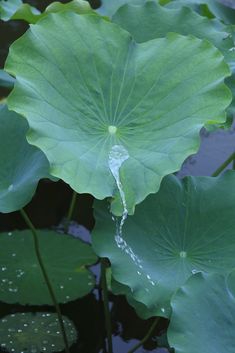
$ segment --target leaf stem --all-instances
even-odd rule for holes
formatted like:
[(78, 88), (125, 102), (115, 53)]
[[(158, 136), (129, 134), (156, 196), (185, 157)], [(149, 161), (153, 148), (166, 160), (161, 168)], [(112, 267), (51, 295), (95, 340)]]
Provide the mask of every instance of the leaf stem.
[(234, 152), (220, 165), (212, 175), (214, 177), (218, 176), (231, 162), (235, 160), (235, 152)]
[(39, 265), (43, 275), (46, 284), (53, 303), (55, 307), (58, 317), (58, 319), (65, 346), (65, 351), (66, 353), (70, 353), (68, 341), (65, 329), (59, 304), (58, 303), (52, 286), (50, 281), (45, 267), (42, 258), (39, 247), (39, 242), (37, 233), (36, 229), (32, 223), (24, 209), (21, 209), (20, 212), (27, 225), (30, 229), (32, 233), (34, 241), (34, 245), (35, 251)]
[(74, 209), (76, 204), (77, 197), (77, 193), (78, 192), (74, 191), (73, 192), (70, 204), (68, 213), (66, 218), (65, 225), (65, 231), (67, 234), (69, 226), (69, 225), (72, 219), (73, 213), (74, 213)]
[(108, 345), (108, 353), (113, 353), (112, 340), (112, 331), (111, 318), (109, 309), (109, 305), (108, 292), (106, 277), (106, 266), (105, 259), (101, 259), (101, 283), (103, 299), (104, 308), (105, 320), (105, 324), (107, 337)]
[(131, 349), (126, 353), (132, 353), (134, 352), (139, 348), (149, 339), (157, 325), (160, 319), (160, 317), (157, 317), (152, 324), (149, 330), (142, 340), (138, 343)]

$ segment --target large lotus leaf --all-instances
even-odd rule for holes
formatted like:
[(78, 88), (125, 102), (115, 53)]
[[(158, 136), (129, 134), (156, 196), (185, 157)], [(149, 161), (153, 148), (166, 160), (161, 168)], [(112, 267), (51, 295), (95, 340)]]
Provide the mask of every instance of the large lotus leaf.
[(33, 23), (35, 18), (40, 14), (40, 11), (33, 7), (28, 4), (24, 4), (22, 0), (1, 0), (0, 3), (0, 19), (4, 21), (19, 19), (24, 20), (28, 22)]
[[(42, 275), (35, 253), (33, 239), (31, 232), (27, 230), (0, 234), (0, 300), (9, 303), (29, 304), (33, 305), (52, 304), (50, 296)], [(47, 271), (57, 298), (58, 302), (64, 303), (85, 295), (89, 293), (95, 284), (93, 275), (84, 266), (93, 264), (97, 259), (94, 253), (89, 245), (79, 240), (67, 235), (62, 235), (52, 231), (38, 231), (39, 243), (40, 249), (45, 267)]]
[(14, 78), (9, 75), (3, 70), (0, 69), (0, 88), (2, 88), (2, 87), (10, 89), (13, 88), (14, 82), (15, 82)]
[[(113, 17), (113, 21), (131, 33), (135, 40), (140, 43), (159, 37), (165, 37), (170, 32), (176, 32), (183, 35), (188, 35), (190, 34), (201, 39), (207, 39), (217, 47), (223, 54), (227, 63), (228, 63), (233, 74), (233, 76), (227, 80), (228, 85), (231, 90), (235, 92), (235, 59), (234, 42), (229, 27), (224, 25), (219, 21), (215, 19), (212, 20), (201, 16), (187, 7), (181, 7), (177, 9), (171, 9), (165, 8), (156, 3), (156, 1), (150, 1), (141, 6), (136, 6), (126, 5), (120, 8)], [(233, 101), (229, 108), (229, 114), (235, 114), (235, 102)]]
[(98, 256), (109, 258), (112, 268), (112, 274), (115, 280), (131, 289), (127, 296), (132, 296), (135, 301), (143, 303), (152, 315), (167, 315), (169, 307), (169, 301), (174, 291), (182, 285), (193, 272), (204, 271), (209, 273), (229, 271), (235, 267), (235, 239), (234, 235), (235, 219), (234, 215), (235, 209), (235, 199), (232, 190), (235, 180), (235, 172), (229, 172), (219, 178), (205, 177), (188, 177), (181, 181), (174, 176), (164, 178), (159, 193), (151, 195), (141, 204), (136, 207), (135, 214), (127, 218), (121, 235), (118, 227), (111, 217), (106, 202), (97, 202), (95, 208), (96, 225), (93, 234), (93, 246)]
[[(200, 273), (191, 277), (184, 286), (177, 291), (172, 300), (172, 314), (170, 324), (168, 331), (168, 336), (169, 344), (175, 349), (175, 353), (196, 353), (200, 352), (207, 353), (234, 353), (235, 349), (234, 335), (235, 327), (235, 309), (234, 274), (228, 277), (218, 274), (208, 275)], [(233, 290), (230, 286), (232, 280)]]
[(140, 5), (144, 3), (145, 3), (146, 0), (101, 0), (101, 7), (99, 7), (96, 11), (102, 15), (112, 17), (112, 16), (119, 8), (128, 3), (131, 4), (136, 5)]
[(39, 147), (44, 151), (50, 162), (52, 175), (60, 177), (79, 193), (90, 193), (99, 199), (115, 195), (119, 209), (114, 212), (121, 214), (122, 206), (114, 177), (109, 168), (109, 160), (110, 154), (115, 146), (123, 147), (130, 157), (123, 163), (120, 172), (129, 212), (133, 212), (134, 205), (140, 202), (149, 194), (157, 191), (163, 176), (179, 169), (186, 157), (197, 151), (199, 143), (199, 130), (209, 120), (220, 122), (224, 121), (224, 110), (231, 101), (230, 93), (222, 80), (230, 74), (221, 54), (210, 43), (191, 37), (186, 37), (176, 34), (171, 34), (166, 37), (139, 44), (135, 43), (130, 34), (113, 24), (103, 20), (98, 16), (80, 15), (65, 12), (49, 16), (35, 25), (11, 47), (6, 66), (7, 71), (16, 76), (18, 81), (8, 99), (9, 107), (26, 117), (31, 129), (28, 135), (29, 142)]
[(173, 0), (168, 3), (167, 4), (166, 6), (170, 8), (178, 8), (184, 6), (189, 6), (192, 8), (196, 10), (203, 15), (205, 15), (209, 17), (209, 18), (214, 17), (218, 18), (219, 19), (228, 24), (235, 24), (235, 9), (229, 7), (224, 5), (222, 1), (216, 0)]
[[(10, 352), (19, 353), (37, 353), (46, 352), (50, 353), (54, 352), (63, 351), (64, 347), (63, 337), (61, 333), (60, 326), (58, 321), (57, 314), (53, 313), (41, 312), (33, 313), (27, 312), (29, 313), (17, 313), (6, 316), (0, 320), (0, 335), (1, 339), (0, 346), (4, 351), (6, 350)], [(77, 339), (77, 334), (76, 329), (71, 321), (67, 317), (63, 316), (63, 321), (68, 340), (69, 345), (72, 345)]]
[(27, 121), (14, 112), (9, 111), (6, 105), (0, 105), (0, 122), (1, 126), (0, 131), (0, 212), (6, 213), (18, 210), (24, 206), (30, 201), (34, 194), (39, 180), (42, 178), (46, 178), (50, 177), (49, 172), (49, 163), (42, 151), (35, 147), (28, 144), (25, 136), (28, 129)]

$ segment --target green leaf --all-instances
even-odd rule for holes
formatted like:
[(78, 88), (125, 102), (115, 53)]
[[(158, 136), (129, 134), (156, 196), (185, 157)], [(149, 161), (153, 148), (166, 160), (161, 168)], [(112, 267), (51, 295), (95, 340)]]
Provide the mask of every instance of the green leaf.
[(0, 105), (0, 122), (1, 126), (0, 131), (0, 212), (6, 213), (18, 210), (26, 205), (30, 201), (34, 194), (40, 179), (45, 178), (49, 178), (49, 164), (44, 154), (37, 148), (28, 144), (25, 137), (28, 127), (26, 120), (14, 112), (9, 111), (6, 105)]
[(12, 45), (5, 69), (17, 78), (18, 82), (8, 99), (9, 107), (26, 117), (31, 128), (28, 137), (29, 142), (41, 148), (50, 162), (52, 175), (59, 177), (80, 193), (89, 193), (100, 199), (111, 196), (116, 196), (112, 211), (121, 214), (122, 206), (115, 180), (109, 168), (110, 154), (116, 146), (125, 148), (129, 156), (120, 169), (120, 177), (126, 197), (129, 213), (133, 212), (135, 204), (139, 203), (150, 193), (157, 192), (163, 176), (179, 169), (186, 157), (197, 151), (199, 144), (199, 131), (206, 122), (224, 122), (224, 110), (231, 101), (230, 93), (222, 80), (230, 74), (221, 54), (210, 43), (195, 38), (171, 34), (166, 37), (139, 44), (135, 43), (129, 34), (117, 26), (96, 16), (80, 15), (66, 12), (49, 16), (30, 28), (26, 34)]
[[(15, 303), (37, 305), (47, 304), (52, 305), (51, 299), (36, 258), (32, 234), (29, 230), (0, 233), (0, 270), (0, 300), (9, 303)], [(93, 274), (84, 267), (98, 261), (90, 246), (77, 239), (70, 236), (59, 234), (53, 231), (38, 231), (40, 251), (42, 255), (43, 261), (57, 298), (58, 302), (64, 303), (81, 297), (89, 293), (93, 288), (95, 283)]]
[(7, 0), (9, 1), (2, 0), (3, 4), (1, 8), (1, 1), (0, 4), (0, 10), (2, 9), (1, 19), (5, 21), (10, 20), (23, 20), (29, 23), (35, 24), (40, 20), (48, 15), (48, 14), (66, 11), (71, 11), (76, 13), (83, 14), (89, 13), (92, 14), (97, 14), (92, 9), (87, 1), (81, 0), (73, 0), (65, 4), (58, 2), (54, 2), (47, 7), (43, 13), (28, 4), (23, 4), (21, 0)]
[(218, 178), (206, 177), (189, 177), (181, 181), (173, 176), (165, 177), (162, 183), (160, 191), (156, 195), (151, 195), (141, 204), (136, 207), (135, 214), (127, 218), (123, 228), (123, 235), (120, 235), (116, 222), (112, 220), (110, 213), (107, 206), (107, 202), (96, 202), (95, 207), (95, 215), (96, 223), (92, 239), (93, 248), (100, 257), (106, 257), (110, 259), (114, 279), (125, 286), (129, 287), (129, 292), (124, 288), (129, 300), (131, 296), (134, 301), (142, 303), (146, 306), (144, 317), (157, 315), (164, 316), (169, 316), (169, 302), (172, 295), (192, 274), (198, 271), (204, 271), (209, 273), (229, 271), (235, 267), (235, 239), (234, 234), (235, 220), (234, 216), (235, 208), (235, 201), (234, 196), (231, 192), (235, 181), (235, 172), (229, 172)]
[(0, 69), (0, 85), (1, 89), (2, 87), (10, 89), (13, 88), (14, 82), (15, 82), (14, 78), (9, 75), (3, 70)]
[[(219, 274), (207, 275), (201, 273), (191, 277), (184, 286), (177, 291), (172, 300), (172, 314), (170, 324), (168, 331), (168, 338), (170, 345), (174, 347), (176, 353), (196, 353), (200, 352), (207, 353), (234, 353), (235, 349), (234, 335), (235, 325), (235, 311), (234, 272), (228, 278)], [(231, 281), (233, 288), (229, 287)]]
[(101, 7), (99, 7), (96, 11), (100, 14), (104, 16), (107, 16), (112, 17), (117, 10), (124, 5), (128, 3), (128, 4), (139, 5), (143, 4), (147, 0), (101, 0)]
[[(17, 313), (6, 316), (0, 320), (0, 334), (1, 338), (0, 347), (4, 350), (17, 353), (37, 353), (46, 352), (50, 353), (64, 350), (64, 344), (62, 335), (60, 330), (60, 326), (58, 321), (57, 314), (53, 313), (42, 312), (32, 313), (28, 312), (26, 313)], [(69, 345), (72, 345), (77, 339), (76, 329), (71, 321), (67, 317), (63, 316), (63, 320), (68, 340)]]
[[(233, 76), (227, 79), (226, 83), (233, 92), (235, 91), (235, 59), (234, 42), (232, 36), (231, 29), (215, 19), (211, 20), (201, 16), (187, 7), (172, 9), (165, 8), (161, 6), (154, 1), (149, 1), (141, 6), (136, 6), (126, 5), (119, 9), (113, 17), (113, 21), (128, 31), (137, 42), (141, 43), (155, 38), (164, 37), (170, 32), (176, 32), (183, 35), (188, 35), (190, 34), (201, 39), (207, 39), (220, 50), (223, 54), (227, 63), (228, 63), (233, 74)], [(235, 97), (232, 103), (228, 109), (231, 117), (235, 112)]]
[(37, 18), (37, 16), (41, 13), (37, 9), (33, 7), (28, 4), (24, 4), (21, 0), (1, 0), (0, 3), (0, 19), (4, 21), (13, 20), (24, 20), (30, 23), (34, 23)]
[(216, 0), (174, 0), (170, 2), (166, 5), (166, 6), (170, 8), (179, 8), (185, 6), (189, 6), (205, 16), (211, 17), (215, 17), (227, 24), (235, 24), (235, 11), (234, 9), (224, 5), (220, 1)]

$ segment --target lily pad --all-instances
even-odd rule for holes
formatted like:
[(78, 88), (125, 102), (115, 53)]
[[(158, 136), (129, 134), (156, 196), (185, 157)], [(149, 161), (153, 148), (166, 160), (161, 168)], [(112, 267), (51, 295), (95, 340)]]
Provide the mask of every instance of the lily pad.
[[(53, 305), (36, 258), (32, 234), (29, 230), (5, 233), (0, 233), (0, 240), (1, 247), (0, 256), (0, 300), (9, 303), (15, 303), (37, 305), (47, 304)], [(38, 231), (40, 250), (44, 264), (56, 295), (58, 302), (63, 303), (79, 298), (87, 294), (93, 289), (95, 282), (94, 277), (90, 271), (85, 267), (96, 262), (97, 258), (89, 245), (79, 240), (67, 235), (62, 235), (52, 231)]]
[[(200, 352), (207, 353), (234, 353), (235, 349), (234, 335), (235, 325), (235, 310), (234, 273), (229, 277), (218, 274), (208, 275), (200, 273), (190, 278), (184, 286), (177, 291), (172, 300), (172, 314), (170, 324), (168, 331), (168, 339), (171, 346), (175, 349), (175, 353), (196, 353)], [(233, 289), (230, 287), (231, 281)]]
[(42, 151), (35, 147), (28, 144), (25, 136), (28, 129), (28, 125), (26, 120), (14, 112), (8, 110), (7, 105), (0, 105), (0, 122), (1, 126), (0, 133), (0, 212), (6, 213), (18, 210), (26, 205), (30, 201), (34, 194), (40, 179), (45, 178), (52, 178), (49, 174), (49, 163)]
[(235, 211), (235, 200), (232, 191), (235, 180), (235, 172), (229, 172), (218, 178), (207, 177), (188, 177), (180, 181), (174, 175), (164, 178), (159, 193), (151, 195), (141, 204), (137, 206), (134, 215), (128, 217), (120, 234), (116, 222), (112, 220), (108, 207), (107, 202), (96, 202), (95, 207), (95, 213), (96, 223), (92, 239), (93, 248), (100, 257), (108, 257), (111, 263), (112, 273), (115, 280), (129, 288), (129, 293), (123, 288), (128, 297), (132, 296), (133, 300), (144, 304), (147, 308), (146, 316), (169, 316), (169, 304), (172, 294), (194, 273), (201, 271), (212, 273), (216, 272), (221, 273), (232, 270), (235, 266), (235, 239), (234, 234), (235, 220), (233, 216)]
[[(1, 348), (10, 352), (19, 353), (36, 353), (47, 352), (49, 353), (61, 351), (65, 348), (61, 332), (59, 323), (57, 318), (57, 314), (53, 313), (41, 312), (33, 313), (27, 312), (29, 313), (17, 313), (6, 316), (0, 320), (0, 334), (1, 338), (0, 347)], [(68, 340), (69, 345), (72, 345), (77, 339), (77, 334), (76, 329), (71, 321), (67, 317), (63, 316), (63, 320)]]
[(224, 78), (230, 74), (229, 70), (218, 50), (208, 42), (191, 37), (186, 37), (176, 34), (170, 34), (166, 37), (139, 44), (135, 43), (130, 35), (113, 23), (102, 20), (99, 16), (81, 15), (66, 12), (58, 14), (52, 14), (35, 25), (11, 47), (6, 66), (7, 71), (17, 77), (18, 82), (7, 100), (11, 109), (26, 117), (31, 128), (27, 136), (30, 143), (37, 146), (43, 150), (50, 162), (52, 175), (59, 177), (80, 193), (89, 193), (100, 199), (111, 196), (115, 197), (113, 212), (122, 214), (122, 205), (116, 182), (110, 170), (109, 159), (112, 149), (117, 146), (126, 150), (128, 157), (120, 168), (120, 178), (125, 194), (129, 213), (134, 212), (134, 206), (139, 203), (150, 193), (157, 192), (163, 176), (179, 169), (186, 157), (197, 151), (199, 144), (199, 131), (206, 122), (223, 122), (225, 118), (224, 109), (229, 105), (231, 98), (230, 92), (223, 82)]
[[(234, 41), (230, 32), (230, 28), (226, 26), (216, 19), (210, 19), (201, 16), (187, 7), (180, 7), (176, 9), (171, 9), (163, 7), (156, 3), (156, 1), (149, 1), (141, 6), (126, 5), (120, 8), (111, 19), (116, 23), (128, 31), (138, 43), (144, 42), (155, 38), (164, 37), (170, 32), (176, 32), (183, 35), (188, 35), (190, 34), (201, 39), (207, 39), (221, 51), (230, 67), (233, 76), (228, 78), (226, 82), (231, 90), (235, 92), (235, 54)], [(228, 108), (231, 115), (235, 114), (235, 101), (233, 100), (232, 105)]]

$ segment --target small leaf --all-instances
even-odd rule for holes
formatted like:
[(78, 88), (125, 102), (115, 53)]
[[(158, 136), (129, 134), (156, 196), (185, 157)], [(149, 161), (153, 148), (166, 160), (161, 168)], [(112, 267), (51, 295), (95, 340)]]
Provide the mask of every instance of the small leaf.
[(2, 0), (0, 3), (0, 19), (4, 21), (13, 20), (15, 19), (24, 20), (30, 23), (34, 23), (37, 18), (37, 16), (41, 13), (37, 9), (33, 7), (28, 4), (24, 4), (21, 0)]
[[(52, 302), (42, 275), (35, 253), (32, 234), (29, 230), (4, 233), (0, 233), (0, 300), (9, 303), (15, 303), (37, 305), (47, 304), (52, 305)], [(90, 246), (77, 239), (66, 235), (62, 235), (52, 231), (38, 231), (40, 251), (42, 255), (43, 261), (57, 298), (59, 302), (64, 303), (81, 297), (89, 293), (93, 288), (95, 283), (94, 278), (91, 272), (87, 270), (85, 266), (93, 264), (97, 259)]]
[(215, 17), (227, 24), (234, 24), (235, 22), (235, 9), (232, 8), (224, 5), (221, 0), (173, 0), (166, 5), (166, 6), (170, 8), (179, 8), (184, 6), (188, 6), (196, 10), (204, 16), (208, 16), (209, 18), (214, 17)]
[(18, 210), (26, 205), (30, 201), (34, 194), (39, 180), (43, 178), (50, 178), (49, 171), (49, 164), (44, 154), (37, 148), (28, 144), (25, 136), (28, 129), (28, 125), (26, 120), (14, 112), (9, 111), (6, 105), (0, 105), (0, 122), (1, 126), (0, 133), (0, 212), (6, 213)]
[(96, 16), (85, 15), (81, 16), (67, 12), (50, 15), (35, 25), (11, 47), (6, 66), (7, 71), (17, 77), (18, 82), (8, 99), (9, 107), (26, 117), (30, 126), (28, 141), (43, 150), (50, 162), (52, 175), (59, 177), (80, 193), (90, 193), (99, 199), (114, 196), (113, 213), (122, 214), (122, 205), (116, 183), (109, 167), (109, 157), (114, 146), (120, 146), (126, 150), (129, 157), (123, 164), (120, 171), (120, 178), (126, 198), (129, 213), (133, 213), (135, 205), (139, 203), (150, 193), (157, 192), (163, 176), (179, 169), (186, 157), (197, 151), (199, 144), (199, 131), (204, 124), (210, 121), (223, 122), (225, 118), (224, 110), (229, 104), (231, 100), (230, 92), (223, 83), (224, 78), (230, 74), (229, 70), (218, 50), (209, 43), (192, 37), (186, 37), (176, 34), (170, 34), (166, 37), (137, 44), (128, 33), (117, 26)]
[[(26, 312), (28, 313), (19, 313), (13, 314), (3, 317), (0, 321), (0, 335), (1, 339), (0, 346), (4, 351), (6, 350), (10, 352), (19, 353), (36, 353), (47, 352), (49, 353), (61, 351), (65, 348), (57, 316), (55, 313), (39, 312), (35, 313)], [(63, 316), (63, 320), (68, 341), (70, 347), (77, 339), (77, 334), (76, 329), (71, 321), (67, 317)]]
[(235, 223), (235, 199), (232, 191), (235, 181), (235, 172), (228, 172), (220, 177), (215, 178), (209, 177), (188, 177), (181, 181), (173, 176), (165, 177), (157, 194), (149, 196), (145, 201), (136, 207), (135, 214), (127, 218), (123, 228), (123, 235), (117, 234), (117, 223), (113, 221), (106, 202), (96, 202), (95, 207), (96, 224), (93, 232), (92, 241), (93, 248), (100, 257), (106, 257), (110, 260), (113, 278), (125, 287), (118, 290), (127, 295), (128, 301), (135, 306), (135, 301), (145, 305), (146, 309), (141, 308), (143, 318), (156, 315), (169, 316), (169, 304), (172, 294), (194, 273), (202, 271), (210, 273), (229, 271), (235, 267), (235, 239), (234, 235)]
[(218, 274), (208, 275), (200, 273), (193, 276), (188, 280), (184, 286), (177, 291), (172, 300), (172, 314), (170, 324), (168, 331), (168, 339), (171, 346), (175, 349), (175, 353), (196, 353), (200, 352), (207, 353), (234, 353), (235, 349), (234, 335), (235, 327), (235, 292), (230, 287), (231, 281), (234, 290), (235, 280), (234, 282), (234, 272), (231, 274), (232, 278)]

